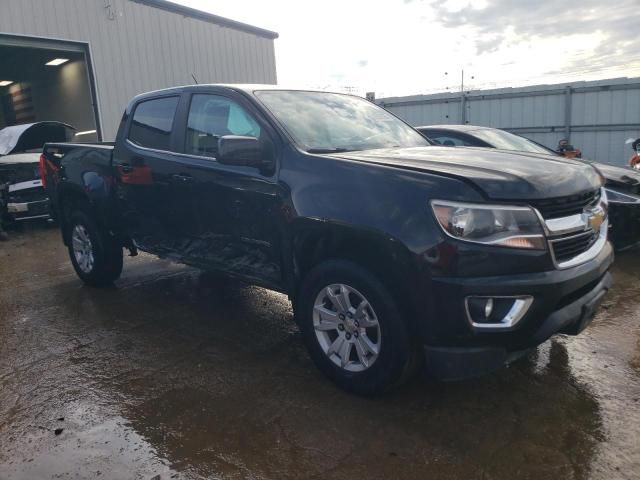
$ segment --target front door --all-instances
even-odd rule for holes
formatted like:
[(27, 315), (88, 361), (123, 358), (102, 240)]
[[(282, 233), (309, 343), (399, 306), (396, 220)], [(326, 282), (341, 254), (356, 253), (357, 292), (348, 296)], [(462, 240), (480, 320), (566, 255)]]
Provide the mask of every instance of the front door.
[(280, 287), (282, 282), (279, 224), (280, 200), (279, 189), (273, 172), (262, 172), (252, 167), (222, 165), (216, 160), (218, 140), (223, 135), (239, 135), (256, 137), (264, 147), (265, 155), (273, 155), (272, 130), (237, 99), (221, 95), (193, 93), (186, 114), (186, 128), (184, 132), (184, 146), (185, 168), (193, 179), (191, 190), (197, 221), (196, 242), (191, 245), (188, 259), (190, 263), (225, 271), (274, 288)]

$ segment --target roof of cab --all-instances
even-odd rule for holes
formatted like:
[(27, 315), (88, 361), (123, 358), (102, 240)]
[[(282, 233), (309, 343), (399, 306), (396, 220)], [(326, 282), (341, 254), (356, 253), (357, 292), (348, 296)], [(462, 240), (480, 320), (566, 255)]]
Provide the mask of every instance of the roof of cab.
[(493, 129), (490, 127), (476, 125), (446, 124), (444, 125), (426, 125), (414, 127), (417, 129), (431, 129), (450, 130), (455, 131), (468, 132), (477, 130), (482, 129)]
[[(258, 90), (289, 91), (323, 92), (324, 91), (304, 88), (294, 88), (269, 84), (195, 84), (191, 85), (185, 85), (156, 90), (142, 93), (134, 97), (129, 103), (127, 110), (142, 100), (162, 96), (178, 95), (186, 90), (193, 91), (201, 90), (206, 91), (212, 88), (225, 88), (250, 94)], [(346, 95), (350, 94), (337, 92), (333, 92)]]

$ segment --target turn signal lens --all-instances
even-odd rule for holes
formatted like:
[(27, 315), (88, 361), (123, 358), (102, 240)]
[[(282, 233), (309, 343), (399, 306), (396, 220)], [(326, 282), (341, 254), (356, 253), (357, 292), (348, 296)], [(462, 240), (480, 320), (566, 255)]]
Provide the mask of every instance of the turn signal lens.
[(498, 243), (500, 245), (515, 248), (538, 249), (545, 250), (545, 243), (544, 239), (540, 236), (530, 237), (526, 237), (514, 237), (508, 238)]

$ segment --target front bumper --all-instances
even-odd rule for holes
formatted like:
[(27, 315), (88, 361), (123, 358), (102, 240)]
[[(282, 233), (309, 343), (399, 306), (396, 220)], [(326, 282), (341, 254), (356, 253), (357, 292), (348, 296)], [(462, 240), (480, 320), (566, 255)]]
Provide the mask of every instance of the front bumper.
[[(475, 376), (498, 369), (557, 333), (576, 334), (583, 330), (596, 313), (598, 305), (611, 286), (611, 277), (608, 270), (613, 260), (613, 250), (608, 242), (595, 259), (572, 268), (524, 275), (472, 278), (443, 278), (433, 279), (436, 318), (441, 321), (431, 321), (428, 327), (429, 333), (425, 338), (425, 351), (427, 371), (430, 375), (441, 379), (452, 380)], [(535, 299), (523, 318), (511, 328), (498, 331), (488, 331), (477, 329), (471, 325), (464, 308), (464, 298), (471, 295), (490, 296), (531, 295)]]

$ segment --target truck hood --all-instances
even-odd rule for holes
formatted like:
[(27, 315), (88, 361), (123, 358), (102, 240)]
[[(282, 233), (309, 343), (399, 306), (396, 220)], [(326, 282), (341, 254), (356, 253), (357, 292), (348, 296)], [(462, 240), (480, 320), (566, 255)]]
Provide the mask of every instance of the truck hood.
[(568, 196), (594, 190), (602, 185), (601, 177), (595, 169), (586, 163), (550, 155), (534, 155), (523, 153), (481, 148), (457, 148), (431, 146), (425, 147), (380, 149), (331, 154), (332, 157), (338, 157), (350, 160), (367, 162), (454, 177), (472, 184), (484, 192), (486, 196), (492, 199), (509, 200), (527, 200), (544, 199)]
[(12, 153), (19, 153), (42, 148), (45, 142), (59, 142), (70, 141), (76, 129), (68, 124), (56, 121), (42, 121), (33, 123), (10, 126), (4, 128), (0, 130), (0, 155), (6, 155)]

